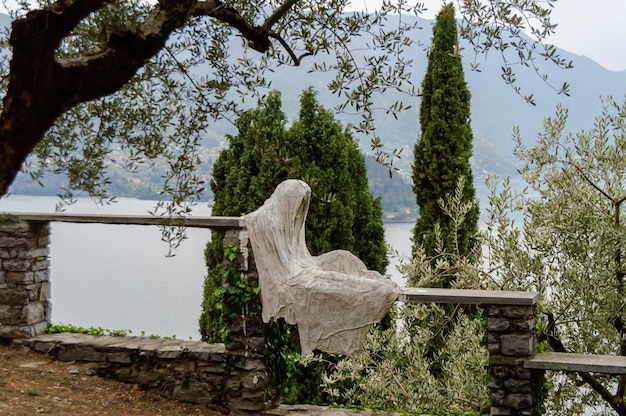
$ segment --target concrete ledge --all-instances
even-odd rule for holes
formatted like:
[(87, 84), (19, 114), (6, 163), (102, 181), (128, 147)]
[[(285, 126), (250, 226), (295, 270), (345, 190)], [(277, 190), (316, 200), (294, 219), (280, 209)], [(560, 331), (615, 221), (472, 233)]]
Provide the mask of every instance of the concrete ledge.
[(245, 225), (242, 217), (225, 217), (215, 216), (207, 217), (195, 216), (190, 216), (183, 218), (172, 218), (164, 216), (136, 215), (117, 215), (53, 213), (35, 213), (3, 212), (0, 216), (7, 216), (26, 221), (65, 222), (76, 223), (90, 223), (113, 224), (142, 225), (172, 225), (176, 226), (181, 225), (186, 227), (216, 229), (244, 229)]
[(583, 354), (547, 352), (536, 354), (533, 358), (524, 362), (524, 367), (528, 369), (580, 372), (594, 372), (608, 374), (626, 374), (626, 357), (620, 356)]
[(398, 297), (398, 301), (405, 302), (435, 303), (458, 304), (495, 305), (506, 305), (531, 306), (537, 303), (540, 294), (533, 292), (509, 291), (472, 290), (462, 289), (413, 288), (412, 288), (403, 288)]

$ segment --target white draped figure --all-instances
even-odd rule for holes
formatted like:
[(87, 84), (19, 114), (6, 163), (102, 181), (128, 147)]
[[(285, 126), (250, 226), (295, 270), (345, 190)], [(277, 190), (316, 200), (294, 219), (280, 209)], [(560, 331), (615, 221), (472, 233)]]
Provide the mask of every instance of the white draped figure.
[(265, 323), (283, 317), (287, 323), (298, 325), (303, 355), (317, 349), (331, 353), (341, 353), (355, 357), (365, 341), (369, 328), (383, 318), (397, 298), (400, 289), (395, 283), (374, 271), (369, 271), (361, 260), (346, 250), (335, 250), (316, 257), (309, 253), (305, 239), (305, 222), (311, 196), (311, 189), (305, 182), (298, 180), (286, 180), (279, 185), (269, 199), (257, 210), (244, 217), (258, 270), (262, 304), (262, 316)]

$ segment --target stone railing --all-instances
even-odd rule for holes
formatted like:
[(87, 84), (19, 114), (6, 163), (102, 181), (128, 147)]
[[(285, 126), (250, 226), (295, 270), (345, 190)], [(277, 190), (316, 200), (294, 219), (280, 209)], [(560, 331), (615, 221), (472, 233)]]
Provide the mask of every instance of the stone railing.
[[(137, 216), (110, 216), (55, 214), (12, 214), (0, 217), (0, 338), (32, 338), (44, 333), (50, 318), (50, 297), (48, 269), (49, 222), (57, 222), (160, 225), (168, 224), (168, 218)], [(185, 370), (170, 374), (173, 384), (180, 397), (193, 401), (192, 397), (203, 397), (201, 402), (211, 402), (228, 407), (233, 415), (259, 414), (264, 409), (271, 406), (266, 397), (269, 375), (263, 354), (266, 326), (261, 322), (260, 304), (248, 305), (252, 316), (242, 316), (235, 322), (230, 324), (224, 352), (224, 377), (214, 372), (209, 376), (198, 369), (206, 364), (194, 357), (190, 344), (178, 343), (174, 346), (160, 346), (154, 351), (143, 351), (139, 341), (132, 341), (134, 352), (123, 351), (99, 344), (100, 368), (111, 368), (124, 375), (123, 364), (132, 365), (133, 359), (108, 358), (108, 352), (118, 352), (113, 357), (147, 356), (192, 361)], [(489, 291), (467, 291), (411, 288), (402, 290), (399, 301), (482, 305), (488, 312), (488, 347), (490, 355), (490, 380), (491, 415), (532, 415), (537, 402), (536, 395), (539, 390), (531, 369), (524, 368), (524, 363), (534, 356), (536, 343), (535, 322), (537, 294), (521, 292)], [(184, 222), (187, 227), (218, 229), (226, 231), (224, 245), (234, 244), (240, 247), (237, 258), (231, 261), (225, 258), (225, 267), (232, 267), (252, 281), (258, 277), (252, 251), (242, 219), (234, 217), (190, 217)], [(210, 395), (194, 395), (184, 390), (184, 386), (198, 388), (203, 383), (213, 383)], [(190, 377), (197, 377), (202, 383), (189, 383)], [(171, 368), (180, 370), (180, 366), (165, 365), (158, 368)], [(122, 340), (115, 340), (115, 344), (123, 344)]]

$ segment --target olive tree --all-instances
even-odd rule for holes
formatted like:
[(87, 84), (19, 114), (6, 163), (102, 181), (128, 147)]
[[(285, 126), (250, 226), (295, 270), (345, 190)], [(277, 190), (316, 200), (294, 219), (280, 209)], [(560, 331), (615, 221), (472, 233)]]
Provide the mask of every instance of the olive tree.
[[(515, 194), (506, 186), (494, 189), (487, 230), (488, 268), (482, 283), (491, 288), (535, 290), (542, 294), (540, 306), (540, 340), (545, 348), (559, 352), (619, 355), (626, 355), (625, 263), (623, 246), (626, 236), (624, 204), (626, 200), (626, 103), (605, 98), (603, 109), (591, 128), (575, 134), (566, 134), (567, 110), (559, 106), (554, 116), (545, 119), (542, 131), (538, 134), (536, 145), (527, 148), (521, 145), (521, 131), (515, 130), (516, 154), (525, 164), (522, 172), (528, 187), (526, 192)], [(552, 375), (546, 408), (550, 414), (571, 415), (592, 411), (598, 414), (608, 407), (620, 415), (626, 415), (625, 395), (626, 378), (580, 372), (565, 375), (558, 373)], [(518, 223), (514, 222), (511, 212), (517, 212)]]

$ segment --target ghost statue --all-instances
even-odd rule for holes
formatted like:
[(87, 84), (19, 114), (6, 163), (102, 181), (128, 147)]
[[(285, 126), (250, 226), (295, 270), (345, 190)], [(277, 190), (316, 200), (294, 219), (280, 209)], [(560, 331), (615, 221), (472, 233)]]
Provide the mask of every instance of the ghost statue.
[(262, 317), (265, 323), (281, 318), (290, 324), (297, 324), (299, 331), (303, 356), (316, 349), (332, 353), (340, 353), (355, 357), (364, 343), (370, 326), (381, 320), (398, 297), (399, 289), (395, 283), (376, 272), (368, 270), (363, 262), (348, 251), (337, 250), (313, 257), (308, 250), (305, 239), (305, 222), (311, 196), (311, 188), (305, 182), (293, 179), (282, 182), (260, 208), (244, 217), (258, 270), (262, 304)]

